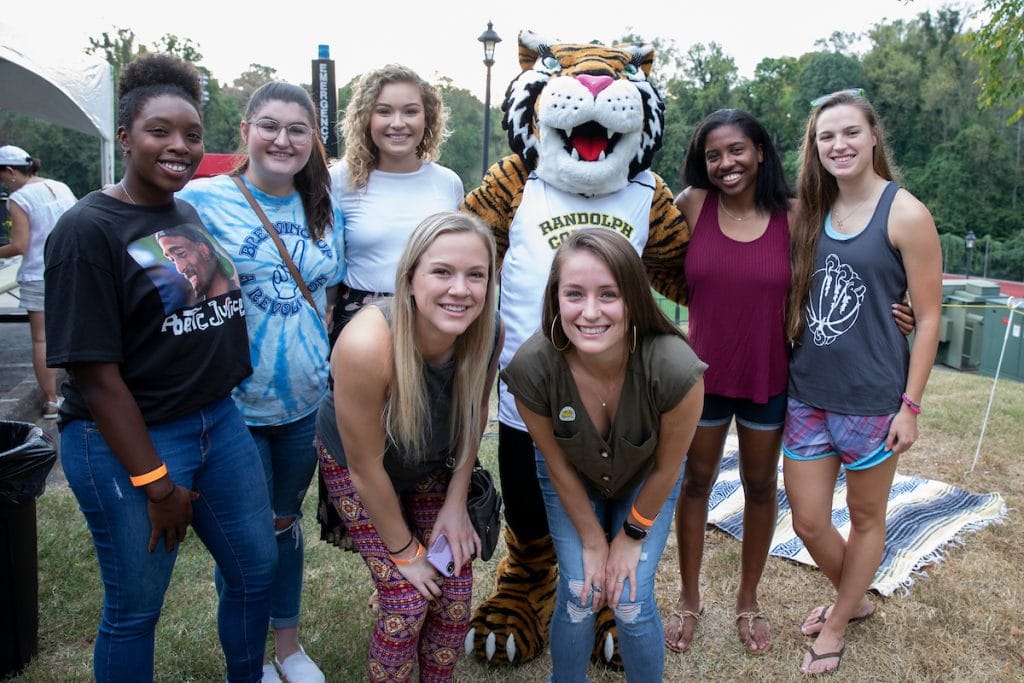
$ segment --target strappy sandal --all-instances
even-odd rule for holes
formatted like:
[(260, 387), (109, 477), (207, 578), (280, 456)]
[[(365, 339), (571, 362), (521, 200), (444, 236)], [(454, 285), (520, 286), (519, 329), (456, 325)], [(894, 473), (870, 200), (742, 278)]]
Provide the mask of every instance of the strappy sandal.
[[(748, 642), (743, 642), (741, 637), (741, 643), (748, 653), (757, 655), (766, 653), (771, 647), (773, 643), (773, 639), (768, 643), (767, 647), (760, 649), (752, 649), (749, 644), (755, 642), (753, 635), (753, 626), (755, 619), (761, 619), (770, 627), (770, 619), (759, 609), (757, 610), (740, 612), (735, 615), (735, 620), (737, 624), (737, 632), (739, 628), (739, 622), (746, 618), (747, 626)], [(770, 629), (769, 631), (769, 637), (771, 637)]]
[[(704, 615), (705, 609), (702, 604), (698, 613), (691, 610), (678, 610), (672, 613), (669, 618), (669, 624), (673, 618), (680, 620), (680, 634), (685, 623), (685, 618), (690, 618), (694, 620), (694, 636), (695, 634), (697, 625), (701, 617)], [(665, 643), (666, 647), (673, 652), (682, 653), (687, 651), (692, 644), (693, 640), (684, 648), (678, 648), (671, 644), (666, 637)]]

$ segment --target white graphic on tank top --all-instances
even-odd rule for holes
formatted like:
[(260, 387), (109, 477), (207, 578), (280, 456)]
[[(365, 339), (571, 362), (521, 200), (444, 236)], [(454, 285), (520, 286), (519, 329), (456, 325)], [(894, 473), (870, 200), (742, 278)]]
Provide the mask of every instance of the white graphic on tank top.
[(815, 272), (812, 278), (811, 291), (807, 308), (807, 324), (816, 346), (826, 346), (832, 344), (840, 336), (852, 328), (857, 319), (866, 291), (866, 286), (859, 276), (849, 265), (842, 263), (838, 255), (832, 253), (827, 256), (824, 268)]

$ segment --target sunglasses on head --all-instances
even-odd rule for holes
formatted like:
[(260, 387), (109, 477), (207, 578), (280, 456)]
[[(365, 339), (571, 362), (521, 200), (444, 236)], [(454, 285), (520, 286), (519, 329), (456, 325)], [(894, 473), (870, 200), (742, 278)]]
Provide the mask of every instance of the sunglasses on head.
[(853, 88), (836, 91), (825, 95), (823, 95), (809, 102), (812, 109), (824, 103), (835, 96), (843, 94), (853, 96), (865, 97), (865, 92), (863, 88)]

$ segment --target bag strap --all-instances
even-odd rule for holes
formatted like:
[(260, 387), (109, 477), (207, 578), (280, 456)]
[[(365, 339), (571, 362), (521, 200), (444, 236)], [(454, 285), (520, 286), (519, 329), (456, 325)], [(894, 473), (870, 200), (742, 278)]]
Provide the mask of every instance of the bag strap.
[(240, 176), (230, 176), (262, 222), (268, 233), (273, 240), (284, 262), (304, 297), (319, 317), (319, 311), (305, 282), (294, 263), (278, 233)]

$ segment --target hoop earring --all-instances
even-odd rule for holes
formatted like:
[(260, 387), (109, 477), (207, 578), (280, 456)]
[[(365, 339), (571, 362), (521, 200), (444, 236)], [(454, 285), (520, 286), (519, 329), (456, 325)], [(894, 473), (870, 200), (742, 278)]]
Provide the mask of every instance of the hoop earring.
[(637, 343), (637, 329), (634, 324), (632, 327), (632, 341), (629, 350), (630, 353), (634, 353), (636, 349)]
[(568, 349), (571, 343), (567, 338), (565, 344), (560, 349), (555, 342), (555, 333), (556, 325), (559, 320), (559, 316), (556, 316), (552, 321), (550, 333), (550, 337), (552, 345), (557, 351), (562, 352)]

